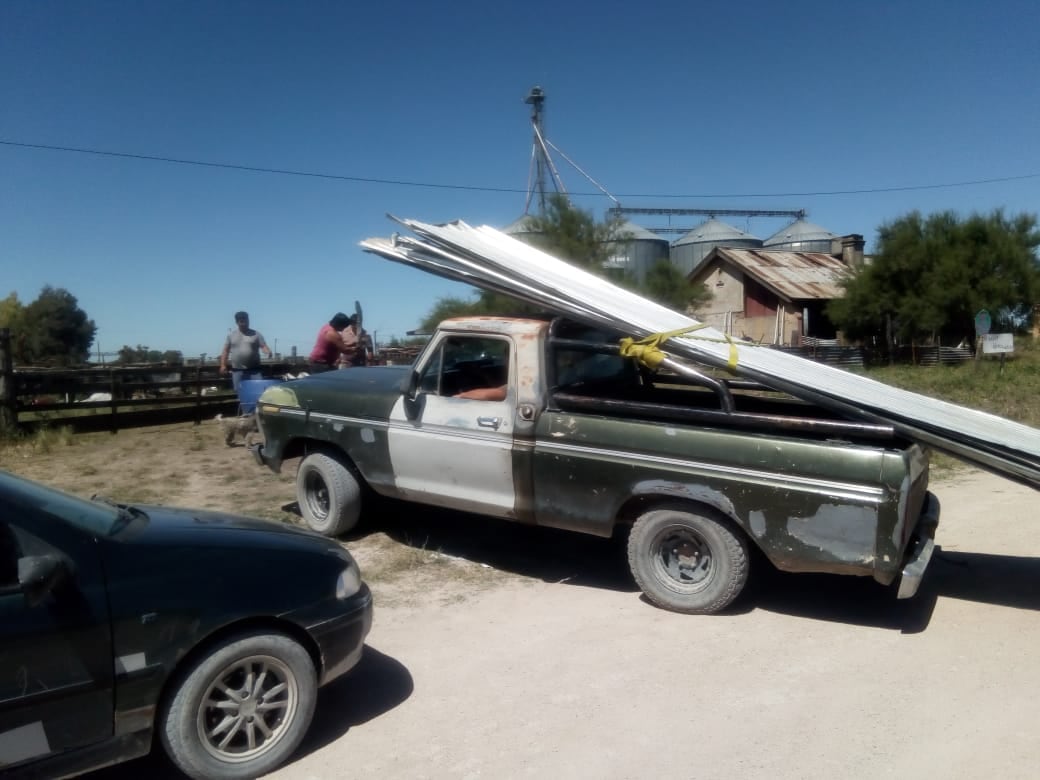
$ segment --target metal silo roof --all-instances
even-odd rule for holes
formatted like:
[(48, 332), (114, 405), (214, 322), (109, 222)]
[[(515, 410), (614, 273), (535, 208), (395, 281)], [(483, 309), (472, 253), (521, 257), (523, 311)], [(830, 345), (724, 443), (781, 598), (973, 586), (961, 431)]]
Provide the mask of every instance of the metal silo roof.
[(667, 243), (667, 240), (656, 234), (630, 221), (625, 221), (617, 226), (616, 234), (621, 235), (625, 235), (626, 240), (649, 240)]
[(833, 239), (836, 235), (819, 226), (800, 218), (776, 233), (764, 241), (763, 246), (768, 247), (780, 244), (788, 244), (812, 241), (821, 241)]
[(534, 227), (533, 223), (535, 218), (529, 214), (525, 214), (507, 226), (502, 228), (502, 232), (511, 235), (526, 233), (531, 233), (542, 232)]
[(745, 241), (761, 241), (755, 236), (744, 232), (715, 218), (711, 217), (674, 242), (672, 246), (679, 246), (696, 243), (721, 242), (738, 240)]

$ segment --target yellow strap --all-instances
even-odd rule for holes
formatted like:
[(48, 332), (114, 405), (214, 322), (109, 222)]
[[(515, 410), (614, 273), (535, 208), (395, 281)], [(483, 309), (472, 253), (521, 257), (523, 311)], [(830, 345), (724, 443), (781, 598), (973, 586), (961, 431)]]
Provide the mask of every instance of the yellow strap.
[[(619, 352), (621, 356), (628, 357), (638, 360), (651, 369), (655, 369), (665, 359), (666, 355), (660, 348), (661, 344), (674, 337), (688, 334), (706, 327), (705, 323), (686, 328), (654, 334), (638, 341), (630, 337), (621, 338), (619, 345)], [(738, 355), (735, 343), (727, 334), (723, 340), (730, 345), (728, 365), (731, 370), (736, 369), (738, 362)], [(701, 337), (694, 337), (709, 341), (724, 343), (721, 339)]]

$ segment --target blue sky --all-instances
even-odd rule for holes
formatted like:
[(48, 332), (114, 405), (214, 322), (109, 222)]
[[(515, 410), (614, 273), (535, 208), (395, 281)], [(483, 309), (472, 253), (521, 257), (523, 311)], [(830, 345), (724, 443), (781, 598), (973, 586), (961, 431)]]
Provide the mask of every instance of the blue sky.
[[(810, 220), (837, 234), (862, 233), (871, 247), (879, 225), (913, 210), (1040, 212), (1040, 6), (1033, 0), (980, 2), (614, 2), (437, 3), (266, 2), (64, 2), (5, 0), (0, 6), (0, 216), (0, 298), (14, 291), (27, 304), (47, 285), (68, 289), (98, 326), (97, 343), (107, 353), (127, 344), (213, 355), (219, 351), (235, 310), (246, 308), (273, 348), (308, 352), (323, 321), (361, 300), (368, 328), (381, 342), (414, 327), (439, 296), (467, 294), (467, 288), (361, 253), (358, 240), (394, 231), (386, 212), (419, 219), (505, 226), (523, 213), (532, 135), (523, 96), (537, 83), (547, 91), (546, 136), (627, 206), (808, 209)], [(510, 192), (407, 186), (247, 171), (28, 148), (10, 142), (376, 179), (518, 190)], [(782, 227), (784, 219), (728, 220), (764, 239)], [(595, 188), (561, 161), (567, 188), (587, 194)], [(600, 216), (611, 203), (602, 196), (580, 195), (574, 202)], [(915, 189), (853, 194), (815, 194), (892, 188)], [(1006, 181), (960, 186), (934, 186), (994, 179)]]

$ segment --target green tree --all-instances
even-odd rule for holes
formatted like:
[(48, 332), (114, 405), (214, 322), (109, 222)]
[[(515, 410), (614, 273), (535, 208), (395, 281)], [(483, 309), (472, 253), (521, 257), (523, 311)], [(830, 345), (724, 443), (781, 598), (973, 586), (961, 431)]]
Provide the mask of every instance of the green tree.
[(999, 210), (987, 215), (974, 214), (963, 220), (951, 211), (936, 213), (926, 218), (916, 211), (879, 228), (877, 250), (871, 262), (850, 274), (844, 285), (845, 296), (828, 304), (827, 316), (851, 338), (872, 339), (892, 345), (893, 341), (951, 343), (974, 337), (974, 315), (983, 308), (995, 313), (1023, 311), (1040, 299), (1040, 267), (1036, 252), (1040, 239), (1035, 215), (1024, 215), (1008, 218)]
[(180, 356), (180, 352), (172, 352), (164, 353), (139, 344), (135, 348), (125, 345), (118, 350), (117, 363), (121, 364), (144, 363), (158, 363), (166, 360), (166, 355)]
[(24, 314), (24, 308), (20, 301), (16, 292), (12, 292), (4, 299), (0, 300), (0, 328), (8, 328), (14, 330), (21, 327), (21, 321)]
[(485, 298), (491, 299), (491, 294), (475, 293), (470, 300), (456, 297), (443, 297), (438, 299), (431, 310), (425, 315), (420, 324), (418, 330), (422, 332), (432, 332), (441, 321), (448, 318), (466, 316), (477, 316), (490, 313), (485, 303)]
[(619, 229), (620, 222), (617, 218), (598, 223), (591, 213), (573, 206), (565, 195), (555, 194), (548, 200), (546, 214), (530, 217), (530, 229), (540, 235), (541, 245), (554, 255), (595, 273), (602, 274), (612, 254), (614, 243), (625, 238)]
[(0, 327), (9, 329), (11, 336), (11, 346), (12, 356), (15, 362), (22, 363), (27, 362), (25, 356), (27, 351), (26, 338), (26, 333), (24, 325), (25, 309), (15, 292), (11, 292), (8, 297), (0, 301)]
[(679, 312), (684, 312), (690, 309), (696, 310), (699, 306), (708, 301), (712, 295), (706, 286), (691, 283), (676, 266), (665, 259), (661, 259), (648, 269), (645, 280), (639, 287), (639, 291), (647, 298)]
[(78, 305), (77, 299), (65, 289), (48, 286), (43, 288), (39, 296), (24, 308), (21, 326), (23, 330), (23, 344), (21, 357), (24, 362), (45, 363), (61, 366), (82, 364), (88, 360), (97, 329), (95, 324)]

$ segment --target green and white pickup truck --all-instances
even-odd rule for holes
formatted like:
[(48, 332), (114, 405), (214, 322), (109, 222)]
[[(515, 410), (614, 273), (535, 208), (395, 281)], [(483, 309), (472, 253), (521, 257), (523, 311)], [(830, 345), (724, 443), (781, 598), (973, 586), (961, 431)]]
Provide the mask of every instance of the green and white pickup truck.
[(648, 598), (661, 607), (694, 614), (721, 611), (740, 593), (747, 579), (753, 546), (780, 570), (869, 576), (885, 586), (898, 581), (898, 597), (912, 597), (931, 556), (940, 507), (928, 487), (928, 451), (885, 426), (854, 421), (759, 386), (711, 375), (699, 367), (669, 358), (653, 369), (619, 353), (619, 336), (562, 319), (468, 318), (444, 321), (413, 366), (352, 369), (325, 373), (269, 387), (259, 399), (257, 414), (264, 443), (254, 448), (256, 460), (278, 472), (287, 459), (301, 458), (296, 481), (299, 507), (310, 528), (329, 535), (342, 534), (358, 522), (366, 495), (375, 494), (601, 536), (627, 531), (631, 573)]

